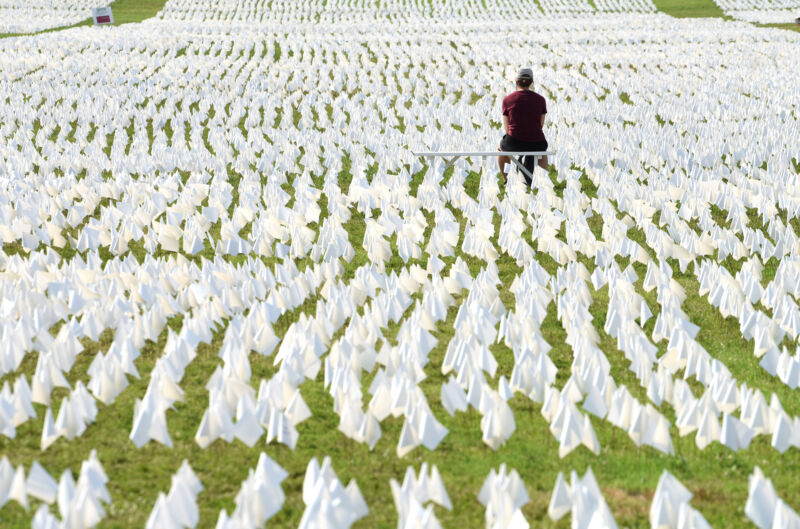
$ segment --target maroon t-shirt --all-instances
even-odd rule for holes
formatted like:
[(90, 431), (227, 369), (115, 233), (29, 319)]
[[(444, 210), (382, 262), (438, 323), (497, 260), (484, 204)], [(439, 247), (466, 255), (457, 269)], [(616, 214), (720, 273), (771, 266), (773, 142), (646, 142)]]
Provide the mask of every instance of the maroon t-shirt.
[(505, 97), (502, 103), (502, 114), (509, 117), (509, 134), (512, 138), (523, 141), (531, 142), (546, 141), (541, 125), (541, 116), (547, 112), (545, 99), (540, 95), (530, 90), (517, 90)]

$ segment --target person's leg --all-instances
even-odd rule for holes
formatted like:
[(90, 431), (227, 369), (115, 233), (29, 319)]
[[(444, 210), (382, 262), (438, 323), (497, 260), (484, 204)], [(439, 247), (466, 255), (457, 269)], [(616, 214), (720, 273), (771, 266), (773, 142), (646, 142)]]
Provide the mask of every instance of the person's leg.
[[(548, 158), (546, 155), (539, 159), (538, 163), (539, 167), (540, 167), (546, 171), (549, 171)], [(537, 150), (541, 152), (546, 152), (548, 148), (548, 144), (546, 140), (541, 142), (537, 146)]]
[[(534, 174), (535, 162), (535, 158), (532, 156), (525, 156), (522, 160), (523, 167), (532, 175)], [(532, 179), (527, 175), (523, 174), (527, 186), (531, 187), (532, 183)]]
[[(498, 156), (497, 158), (498, 168), (505, 178), (507, 174), (506, 171), (506, 165), (510, 163), (510, 157), (506, 156)], [(500, 151), (500, 149), (497, 150)]]
[[(507, 183), (507, 165), (511, 163), (510, 157), (506, 156), (498, 156), (497, 159), (498, 168), (503, 177), (504, 183)], [(504, 142), (507, 136), (504, 136), (497, 148), (497, 151), (501, 152), (505, 150), (504, 146)]]
[(549, 171), (548, 158), (547, 156), (544, 156), (539, 159), (538, 163), (539, 167), (543, 168), (545, 171)]

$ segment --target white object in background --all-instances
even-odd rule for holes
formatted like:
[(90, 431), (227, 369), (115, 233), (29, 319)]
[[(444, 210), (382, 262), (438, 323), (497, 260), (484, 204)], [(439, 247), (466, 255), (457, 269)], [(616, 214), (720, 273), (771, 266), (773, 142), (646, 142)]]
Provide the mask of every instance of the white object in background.
[(114, 23), (113, 15), (111, 7), (106, 7), (92, 8), (92, 17), (94, 21), (95, 25), (99, 25), (112, 24)]
[(579, 479), (576, 472), (572, 470), (570, 483), (568, 487), (561, 473), (558, 476), (547, 514), (554, 520), (560, 519), (567, 511), (571, 511), (571, 526), (575, 529), (589, 529), (597, 527), (616, 529), (617, 525), (601, 493), (591, 469), (589, 467), (584, 476)]
[(236, 508), (230, 517), (224, 509), (220, 513), (216, 527), (220, 529), (237, 529), (247, 527), (263, 527), (267, 520), (279, 512), (285, 500), (285, 495), (280, 485), (288, 477), (288, 473), (266, 454), (262, 452), (255, 469), (250, 469), (247, 478), (242, 484), (235, 500)]
[(559, 472), (557, 476), (556, 482), (548, 508), (548, 515), (552, 520), (557, 521), (571, 511), (572, 505), (572, 492), (570, 487), (564, 478), (563, 473)]
[(203, 486), (185, 459), (180, 468), (172, 477), (171, 489), (168, 495), (160, 492), (156, 503), (147, 521), (146, 528), (169, 528), (174, 527), (179, 529), (196, 527), (199, 520), (199, 512), (196, 499), (198, 494), (203, 490)]
[(354, 479), (345, 487), (341, 483), (332, 468), (330, 457), (325, 456), (321, 466), (316, 458), (312, 458), (307, 468), (303, 485), (303, 500), (306, 507), (299, 525), (299, 529), (312, 529), (318, 527), (327, 527), (348, 528), (354, 523), (368, 514), (369, 510)]
[(770, 479), (766, 478), (760, 468), (756, 466), (749, 478), (749, 490), (748, 497), (745, 507), (745, 513), (750, 520), (761, 529), (782, 528), (792, 529), (800, 528), (800, 516), (786, 504), (781, 499), (777, 494)]
[(136, 399), (135, 403), (132, 429), (129, 437), (137, 448), (140, 448), (152, 439), (171, 448), (172, 442), (168, 432), (165, 414), (169, 404), (165, 404), (165, 398), (157, 392), (148, 390), (143, 400)]
[[(0, 461), (0, 508), (7, 500), (14, 499), (27, 510), (29, 496), (44, 503), (37, 510), (31, 525), (35, 529), (46, 529), (69, 528), (84, 529), (96, 526), (106, 515), (101, 502), (110, 503), (110, 496), (106, 487), (108, 479), (93, 449), (88, 459), (82, 463), (80, 476), (76, 484), (69, 470), (65, 470), (58, 483), (49, 474), (38, 462), (33, 462), (26, 481), (22, 464), (15, 470), (4, 456)], [(57, 503), (61, 521), (49, 512), (48, 504)]]
[(36, 460), (32, 465), (26, 482), (27, 494), (30, 496), (48, 504), (54, 503), (56, 499), (58, 488), (58, 484), (42, 466)]
[(5, 454), (0, 461), (0, 510), (10, 498), (9, 494), (12, 482), (15, 472), (13, 467)]
[(485, 519), (487, 529), (525, 529), (529, 526), (520, 509), (530, 501), (526, 488), (516, 470), (507, 471), (505, 464), (501, 464), (498, 472), (492, 469), (483, 484), (478, 496), (478, 501), (486, 507)]
[(28, 501), (24, 468), (21, 464), (13, 474), (8, 486), (7, 495), (7, 499), (17, 501), (24, 509), (28, 510)]
[(755, 433), (750, 427), (737, 418), (727, 413), (723, 415), (722, 428), (720, 435), (720, 442), (735, 452), (741, 450), (746, 450), (752, 440)]
[(711, 528), (701, 513), (688, 505), (693, 495), (671, 474), (665, 469), (661, 476), (655, 492), (649, 515), (650, 522), (653, 529), (702, 529)]
[(447, 493), (437, 467), (433, 465), (429, 475), (427, 463), (422, 463), (418, 477), (414, 472), (412, 467), (407, 468), (402, 485), (392, 478), (390, 484), (396, 509), (398, 513), (398, 528), (403, 529), (437, 529), (441, 527), (433, 512), (432, 502), (452, 511), (452, 503)]

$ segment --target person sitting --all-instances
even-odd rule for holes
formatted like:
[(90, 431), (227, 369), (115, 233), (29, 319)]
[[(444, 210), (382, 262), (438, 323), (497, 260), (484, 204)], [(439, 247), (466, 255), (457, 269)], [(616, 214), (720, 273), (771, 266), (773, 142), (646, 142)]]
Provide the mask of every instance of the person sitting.
[[(503, 129), (505, 133), (499, 144), (498, 151), (515, 152), (543, 152), (547, 150), (548, 146), (543, 130), (547, 110), (545, 98), (532, 90), (533, 74), (531, 68), (521, 68), (518, 73), (516, 80), (516, 90), (504, 98), (502, 104), (502, 115)], [(508, 182), (505, 168), (511, 161), (509, 156), (498, 156), (498, 165), (505, 182)], [(521, 162), (529, 173), (533, 175), (535, 159), (533, 156), (523, 156)], [(546, 170), (548, 169), (548, 160), (546, 155), (539, 159), (539, 166)], [(524, 175), (527, 184), (530, 188), (532, 182), (528, 175)]]

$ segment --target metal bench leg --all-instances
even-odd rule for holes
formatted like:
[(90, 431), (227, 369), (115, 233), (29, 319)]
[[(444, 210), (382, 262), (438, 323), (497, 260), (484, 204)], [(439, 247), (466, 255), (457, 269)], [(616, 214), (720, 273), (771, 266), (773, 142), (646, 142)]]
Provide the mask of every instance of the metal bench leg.
[[(446, 170), (458, 160), (463, 156), (456, 156), (450, 159), (442, 157), (438, 157), (443, 160), (445, 164), (443, 169)], [(427, 156), (425, 157), (428, 161), (428, 165), (432, 165), (434, 161), (437, 157), (435, 156)]]
[(449, 160), (450, 161), (444, 160), (446, 161), (445, 170), (454, 164), (457, 160), (461, 158), (461, 156), (454, 156), (454, 157)]

